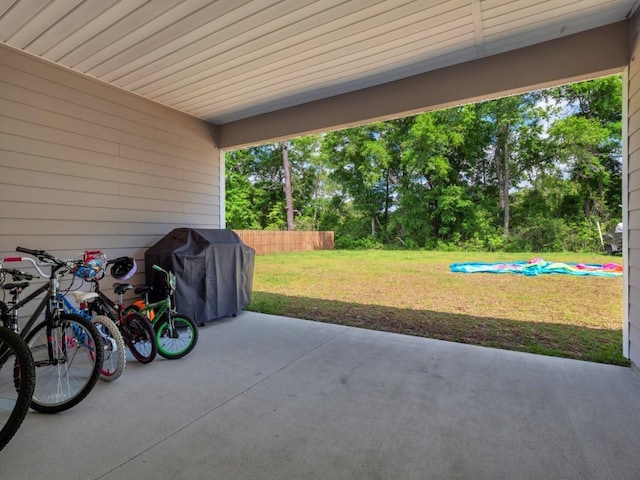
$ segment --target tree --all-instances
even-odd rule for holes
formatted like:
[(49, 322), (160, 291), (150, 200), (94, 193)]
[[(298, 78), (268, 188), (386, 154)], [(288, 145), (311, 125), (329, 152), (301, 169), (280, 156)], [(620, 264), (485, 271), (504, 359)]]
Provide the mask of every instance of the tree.
[(250, 180), (252, 171), (251, 173), (252, 156), (250, 150), (236, 150), (225, 155), (225, 165), (226, 171), (225, 182), (226, 200), (225, 204), (226, 208), (226, 223), (229, 228), (242, 229), (257, 229), (261, 228), (260, 220), (258, 212), (255, 207), (254, 196), (254, 187)]
[(534, 92), (402, 118), (254, 148), (230, 154), (227, 164), (227, 223), (234, 227), (250, 225), (254, 228), (293, 228), (335, 230), (337, 239), (352, 239), (344, 244), (354, 245), (360, 240), (420, 247), (474, 248), (534, 250), (590, 248), (594, 231), (588, 223), (594, 218), (604, 223), (618, 216), (621, 199), (621, 76), (614, 76), (540, 92)]
[(589, 219), (594, 209), (601, 209), (605, 196), (605, 190), (610, 184), (610, 172), (607, 168), (604, 160), (606, 155), (601, 148), (608, 138), (609, 132), (597, 122), (584, 117), (572, 116), (556, 121), (550, 130), (550, 136), (554, 143), (555, 152), (557, 159), (565, 164), (567, 176), (578, 185), (580, 199), (584, 217)]
[(284, 187), (287, 223), (287, 230), (292, 231), (295, 229), (294, 224), (294, 216), (290, 170), (288, 150), (288, 140), (284, 140), (282, 143), (282, 154), (284, 178)]
[(229, 228), (281, 229), (286, 226), (284, 191), (282, 187), (283, 183), (282, 160), (280, 145), (276, 144), (272, 144), (226, 153), (227, 166), (226, 195), (227, 216), (226, 221)]
[(406, 149), (403, 166), (405, 173), (398, 196), (400, 200), (400, 211), (405, 217), (404, 221), (408, 228), (407, 232), (418, 245), (434, 245), (440, 242), (455, 242), (466, 241), (486, 232), (488, 227), (487, 218), (491, 218), (491, 214), (487, 212), (486, 189), (491, 187), (487, 175), (485, 158), (487, 146), (490, 140), (488, 124), (477, 104), (417, 115), (405, 143)]
[(606, 220), (613, 214), (616, 218), (619, 214), (618, 206), (621, 202), (621, 184), (622, 172), (621, 167), (622, 77), (618, 75), (596, 79), (588, 82), (570, 84), (550, 90), (547, 94), (550, 99), (563, 103), (567, 112), (566, 116), (556, 121), (550, 131), (557, 162), (563, 165), (565, 174), (578, 184), (582, 211), (585, 218), (590, 218), (595, 210), (599, 217)]
[(535, 138), (540, 135), (541, 131), (540, 121), (543, 111), (536, 106), (541, 98), (540, 92), (531, 92), (526, 94), (512, 96), (487, 102), (481, 105), (483, 114), (490, 124), (492, 143), (490, 149), (493, 153), (493, 159), (494, 171), (497, 182), (499, 195), (499, 206), (503, 213), (503, 231), (507, 237), (510, 232), (510, 194), (513, 187), (523, 180), (523, 175), (527, 166), (531, 164), (531, 153), (527, 146)]
[(361, 213), (370, 225), (370, 235), (375, 238), (379, 224), (383, 227), (380, 216), (385, 210), (385, 205), (389, 204), (389, 199), (387, 153), (380, 138), (380, 124), (366, 126), (353, 128), (337, 132), (328, 133), (324, 139), (322, 148), (330, 170), (330, 178), (343, 187), (342, 198), (352, 202), (356, 210)]
[(328, 200), (326, 191), (328, 187), (326, 182), (327, 172), (320, 149), (321, 137), (317, 135), (312, 135), (291, 140), (289, 146), (289, 156), (294, 186), (292, 199), (295, 215), (295, 229), (300, 230), (317, 230), (320, 219), (327, 207)]

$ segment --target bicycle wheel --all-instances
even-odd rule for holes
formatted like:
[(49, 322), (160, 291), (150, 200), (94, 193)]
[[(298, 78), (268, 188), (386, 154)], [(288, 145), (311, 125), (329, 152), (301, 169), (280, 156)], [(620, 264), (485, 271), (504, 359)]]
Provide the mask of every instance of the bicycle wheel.
[(103, 349), (104, 353), (103, 366), (100, 374), (100, 378), (105, 381), (113, 381), (120, 377), (125, 368), (126, 360), (125, 344), (122, 335), (114, 322), (103, 314), (93, 317), (92, 322), (97, 328), (102, 340)]
[(123, 337), (133, 356), (141, 363), (149, 363), (154, 360), (157, 354), (157, 346), (155, 342), (153, 327), (145, 317), (135, 312), (130, 312), (124, 317), (122, 321), (124, 328)]
[(180, 314), (173, 314), (169, 319), (169, 314), (165, 314), (161, 319), (154, 323), (158, 348), (158, 353), (163, 357), (169, 359), (177, 359), (183, 357), (192, 351), (198, 340), (198, 329), (196, 323), (188, 317)]
[(8, 328), (0, 327), (0, 451), (4, 448), (14, 435), (22, 423), (28, 411), (35, 383), (35, 374), (33, 361), (31, 353), (22, 339)]
[(33, 355), (36, 373), (36, 383), (31, 404), (33, 409), (42, 413), (57, 413), (71, 408), (87, 396), (98, 380), (102, 366), (104, 353), (102, 348), (100, 335), (94, 325), (88, 320), (73, 314), (61, 313), (56, 327), (46, 320), (34, 328), (25, 339)]

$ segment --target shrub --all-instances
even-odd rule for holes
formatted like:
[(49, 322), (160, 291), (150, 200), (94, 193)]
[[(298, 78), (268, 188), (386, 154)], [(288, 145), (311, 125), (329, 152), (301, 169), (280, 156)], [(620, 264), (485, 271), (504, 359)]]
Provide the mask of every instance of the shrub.
[(341, 236), (335, 239), (334, 246), (336, 249), (355, 250), (376, 249), (380, 249), (384, 248), (383, 243), (373, 237), (370, 236), (362, 238), (354, 238), (350, 236)]

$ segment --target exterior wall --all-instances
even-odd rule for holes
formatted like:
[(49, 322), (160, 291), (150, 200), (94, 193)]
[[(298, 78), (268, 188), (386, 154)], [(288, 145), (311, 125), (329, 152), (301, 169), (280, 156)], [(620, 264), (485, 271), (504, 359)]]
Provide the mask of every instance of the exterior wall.
[(634, 364), (640, 365), (640, 20), (637, 15), (631, 24), (632, 48), (628, 73), (628, 121), (627, 125), (628, 133), (628, 170), (627, 185), (628, 189), (627, 204), (623, 210), (626, 214), (625, 222), (627, 243), (625, 252), (626, 256), (628, 283), (628, 289), (626, 293), (628, 298), (628, 344), (629, 357)]
[[(103, 249), (111, 259), (125, 254), (143, 261), (145, 250), (168, 232), (177, 227), (220, 228), (220, 153), (214, 141), (214, 131), (207, 123), (0, 45), (0, 256), (12, 255), (16, 246), (48, 250), (62, 258), (73, 258), (87, 249)], [(143, 283), (143, 278), (138, 274), (133, 283)]]

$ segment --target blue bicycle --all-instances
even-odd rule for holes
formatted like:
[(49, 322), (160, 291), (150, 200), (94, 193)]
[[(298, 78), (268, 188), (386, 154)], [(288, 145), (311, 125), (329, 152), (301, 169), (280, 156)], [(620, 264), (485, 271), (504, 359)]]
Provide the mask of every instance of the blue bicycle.
[(57, 297), (62, 303), (65, 312), (81, 316), (92, 322), (96, 327), (101, 337), (104, 354), (103, 364), (100, 374), (100, 378), (105, 381), (113, 381), (120, 377), (125, 368), (126, 360), (125, 344), (121, 333), (113, 321), (108, 317), (104, 315), (100, 315), (92, 316), (89, 312), (88, 302), (98, 297), (96, 293), (92, 292), (72, 291), (71, 293), (80, 307), (78, 310), (61, 292)]

